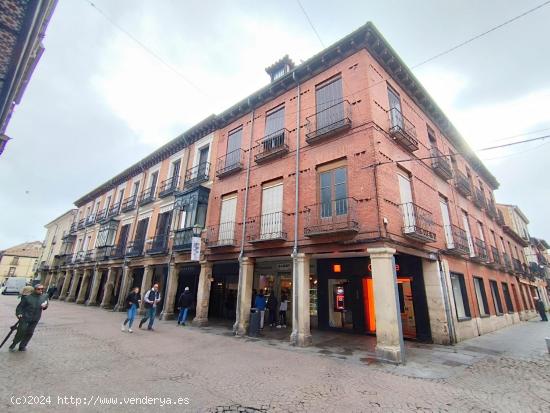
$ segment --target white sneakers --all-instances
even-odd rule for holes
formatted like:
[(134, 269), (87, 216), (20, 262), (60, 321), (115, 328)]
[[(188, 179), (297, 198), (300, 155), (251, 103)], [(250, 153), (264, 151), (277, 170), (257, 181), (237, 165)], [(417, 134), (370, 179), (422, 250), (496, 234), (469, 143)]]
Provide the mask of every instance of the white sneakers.
[(126, 329), (125, 325), (122, 325), (121, 327), (121, 331), (124, 332), (126, 331)]
[(132, 333), (133, 331), (130, 327), (128, 330), (129, 333)]

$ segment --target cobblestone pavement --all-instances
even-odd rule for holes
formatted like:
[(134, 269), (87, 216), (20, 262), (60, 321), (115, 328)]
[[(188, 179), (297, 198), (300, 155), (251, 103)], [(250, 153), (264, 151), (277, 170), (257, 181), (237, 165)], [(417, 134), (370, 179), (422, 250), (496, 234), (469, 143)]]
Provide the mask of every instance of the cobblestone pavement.
[[(9, 353), (5, 347), (0, 352), (0, 411), (59, 411), (151, 411), (152, 405), (143, 405), (147, 397), (155, 397), (155, 412), (165, 402), (164, 411), (225, 412), (229, 411), (260, 412), (449, 411), (550, 412), (550, 361), (543, 338), (550, 335), (548, 323), (529, 322), (450, 347), (409, 345), (406, 366), (381, 365), (352, 351), (342, 352), (337, 348), (294, 349), (282, 342), (231, 337), (228, 331), (222, 328), (201, 329), (175, 326), (173, 322), (159, 322), (155, 332), (139, 330), (131, 334), (119, 331), (124, 314), (68, 303), (54, 301), (44, 314), (26, 353)], [(4, 335), (12, 321), (17, 298), (1, 296), (0, 301), (0, 333)], [(27, 395), (25, 401), (44, 402), (43, 405), (14, 405)], [(175, 403), (179, 397), (180, 406), (167, 405), (168, 399)]]

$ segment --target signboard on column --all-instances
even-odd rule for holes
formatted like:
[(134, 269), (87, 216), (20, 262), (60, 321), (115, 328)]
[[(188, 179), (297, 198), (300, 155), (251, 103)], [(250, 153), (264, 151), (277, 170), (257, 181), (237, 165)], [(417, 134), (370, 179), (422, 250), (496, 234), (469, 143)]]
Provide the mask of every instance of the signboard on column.
[(200, 261), (201, 243), (201, 238), (199, 237), (192, 237), (191, 250), (191, 260), (194, 261)]

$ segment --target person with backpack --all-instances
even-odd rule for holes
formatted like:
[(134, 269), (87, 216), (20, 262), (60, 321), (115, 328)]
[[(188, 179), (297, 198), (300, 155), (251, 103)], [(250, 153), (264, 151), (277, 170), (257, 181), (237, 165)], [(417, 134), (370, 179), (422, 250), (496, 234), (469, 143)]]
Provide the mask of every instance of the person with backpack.
[(128, 307), (127, 317), (122, 326), (121, 329), (123, 332), (126, 330), (126, 326), (128, 323), (128, 332), (131, 333), (133, 332), (132, 327), (137, 311), (141, 301), (141, 297), (139, 293), (139, 287), (134, 287), (127, 297), (126, 300)]
[(193, 294), (190, 292), (189, 287), (185, 287), (184, 292), (180, 296), (178, 300), (178, 304), (177, 306), (179, 310), (178, 325), (181, 325), (185, 326), (187, 315), (189, 309), (192, 305), (193, 301)]
[(159, 284), (154, 284), (152, 288), (144, 295), (144, 305), (146, 310), (145, 317), (142, 318), (140, 322), (139, 327), (141, 329), (144, 323), (149, 319), (148, 328), (146, 328), (150, 331), (154, 331), (153, 325), (156, 315), (157, 306), (160, 301)]

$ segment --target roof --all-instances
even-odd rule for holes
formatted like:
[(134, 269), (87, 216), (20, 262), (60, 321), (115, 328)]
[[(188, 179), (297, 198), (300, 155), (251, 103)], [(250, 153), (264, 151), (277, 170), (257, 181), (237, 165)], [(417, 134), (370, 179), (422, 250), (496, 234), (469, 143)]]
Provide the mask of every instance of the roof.
[(495, 205), (500, 206), (502, 206), (513, 209), (527, 225), (530, 221), (529, 220), (517, 205), (509, 204), (498, 203)]
[(2, 0), (2, 7), (0, 7), (0, 135), (4, 144), (9, 138), (4, 133), (12, 113), (14, 105), (20, 102), (22, 95), (35, 67), (39, 60), (44, 49), (40, 41), (44, 36), (47, 25), (58, 0)]
[(494, 189), (498, 189), (499, 183), (472, 150), (465, 140), (394, 50), (371, 22), (366, 24), (294, 68), (290, 72), (247, 97), (218, 115), (212, 115), (137, 163), (76, 201), (75, 205), (79, 207), (134, 175), (176, 152), (208, 133), (227, 125), (248, 113), (254, 108), (261, 106), (288, 91), (296, 87), (296, 83), (306, 81), (355, 53), (366, 48), (429, 117), (440, 129), (480, 176)]
[(70, 215), (75, 215), (77, 211), (77, 209), (74, 209), (74, 208), (67, 211), (61, 215), (51, 221), (45, 225), (46, 228), (60, 220), (64, 218), (65, 216)]
[(21, 244), (8, 248), (3, 251), (3, 255), (8, 256), (16, 256), (25, 257), (38, 258), (40, 254), (42, 247), (42, 241), (32, 241), (34, 242), (29, 242)]

